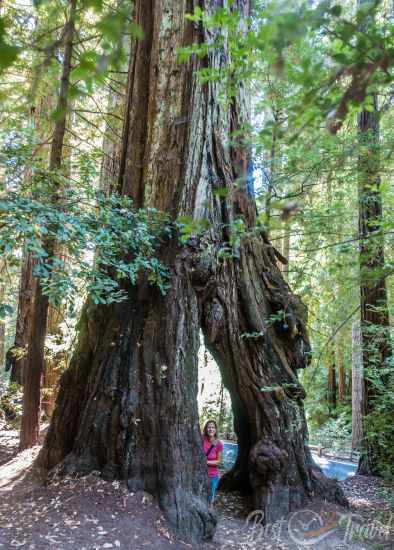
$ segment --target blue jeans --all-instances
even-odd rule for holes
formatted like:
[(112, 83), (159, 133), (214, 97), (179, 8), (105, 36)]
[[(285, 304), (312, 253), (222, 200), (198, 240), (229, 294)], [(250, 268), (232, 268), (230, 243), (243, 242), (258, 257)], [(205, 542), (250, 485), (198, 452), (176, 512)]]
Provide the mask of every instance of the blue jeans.
[(220, 477), (218, 476), (214, 476), (216, 477), (209, 477), (210, 481), (210, 494), (209, 501), (211, 505), (215, 499), (216, 491), (219, 483)]

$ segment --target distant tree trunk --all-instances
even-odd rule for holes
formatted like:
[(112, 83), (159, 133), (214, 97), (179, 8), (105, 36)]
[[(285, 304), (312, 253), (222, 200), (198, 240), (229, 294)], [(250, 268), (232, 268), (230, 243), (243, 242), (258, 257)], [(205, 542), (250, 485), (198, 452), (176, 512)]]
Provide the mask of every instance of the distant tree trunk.
[(4, 321), (0, 321), (0, 366), (2, 367), (5, 363), (5, 325)]
[(278, 140), (277, 139), (278, 130), (280, 123), (280, 119), (281, 113), (274, 108), (273, 107), (272, 112), (274, 120), (272, 133), (272, 137), (270, 155), (270, 166), (269, 175), (266, 198), (265, 203), (265, 215), (267, 232), (267, 236), (269, 236), (270, 228), (271, 214), (271, 210), (272, 194), (275, 188), (275, 176), (276, 172)]
[[(121, 152), (122, 148), (122, 139), (117, 135), (122, 131), (116, 118), (116, 122), (107, 123), (105, 130), (105, 134), (102, 147), (103, 151), (103, 157), (101, 165), (99, 189), (108, 195), (117, 190), (119, 176)], [(125, 96), (111, 91), (108, 96), (107, 113), (113, 113), (123, 118), (125, 106)], [(123, 89), (126, 91), (126, 82)]]
[[(6, 346), (5, 339), (6, 334), (5, 331), (5, 324), (4, 320), (0, 319), (0, 368), (2, 368), (5, 362), (5, 344)], [(1, 279), (0, 282), (0, 303), (4, 302), (5, 292), (5, 287), (4, 283)]]
[[(64, 351), (56, 352), (49, 350), (44, 359), (44, 365), (42, 379), (43, 393), (42, 404), (42, 408), (47, 418), (51, 418), (55, 403), (61, 367), (66, 358)], [(63, 307), (56, 307), (49, 305), (48, 312), (46, 330), (46, 336), (50, 336), (54, 344), (60, 344), (64, 338), (61, 330), (61, 324), (64, 320), (65, 311)], [(55, 243), (54, 254), (58, 259), (64, 261), (64, 246)]]
[[(372, 439), (368, 438), (367, 415), (373, 412), (375, 400), (377, 396), (376, 385), (371, 379), (381, 377), (379, 370), (383, 367), (391, 351), (390, 345), (389, 320), (385, 274), (384, 239), (382, 224), (382, 202), (380, 186), (380, 173), (379, 117), (377, 102), (377, 95), (373, 94), (371, 98), (373, 105), (373, 111), (363, 110), (358, 117), (359, 152), (358, 167), (358, 190), (360, 250), (359, 254), (360, 268), (361, 330), (361, 337), (363, 358), (364, 386), (363, 399), (364, 437), (358, 469), (358, 474), (373, 475), (379, 472), (379, 450), (376, 445), (376, 438)], [(358, 0), (359, 7), (363, 5), (369, 0)]]
[(289, 277), (290, 247), (290, 243), (291, 235), (290, 237), (291, 229), (291, 225), (289, 220), (286, 220), (283, 225), (282, 249), (282, 255), (286, 261), (283, 265), (282, 269), (283, 275), (287, 282)]
[[(67, 352), (63, 349), (56, 351), (48, 344), (44, 358), (42, 381), (42, 409), (45, 414), (47, 419), (52, 415), (55, 403), (61, 371), (64, 367), (67, 361)], [(46, 332), (46, 341), (50, 340), (50, 342), (55, 345), (62, 345), (64, 336), (61, 325), (64, 321), (66, 316), (65, 307), (65, 303), (55, 307), (49, 303), (48, 310)], [(53, 242), (53, 255), (58, 260), (64, 263), (66, 270), (68, 261), (66, 256), (64, 243)], [(71, 158), (70, 155), (62, 160), (62, 175), (64, 180), (69, 180), (71, 173)], [(67, 116), (66, 120), (69, 128), (72, 125), (72, 116)], [(64, 147), (68, 146), (67, 136), (64, 137)]]
[(327, 401), (329, 410), (331, 415), (335, 411), (337, 404), (337, 390), (336, 373), (335, 354), (333, 349), (328, 359), (328, 365), (327, 388)]
[(361, 334), (360, 321), (354, 321), (352, 328), (352, 450), (359, 450), (363, 436), (363, 424), (362, 420), (363, 408), (363, 393), (364, 389), (363, 376), (363, 357), (361, 343)]
[(339, 403), (344, 403), (346, 396), (346, 374), (345, 370), (344, 349), (344, 342), (341, 333), (336, 340), (336, 361), (338, 373), (338, 399)]
[[(175, 217), (182, 215), (209, 220), (210, 228), (203, 240), (192, 236), (185, 247), (175, 237), (162, 244), (158, 257), (171, 268), (170, 287), (165, 297), (142, 278), (130, 289), (128, 301), (105, 307), (86, 304), (81, 321), (79, 342), (69, 370), (63, 375), (58, 400), (39, 463), (49, 469), (61, 462), (60, 472), (87, 472), (99, 468), (109, 478), (120, 477), (126, 480), (130, 490), (145, 490), (156, 495), (163, 510), (181, 535), (193, 540), (211, 538), (216, 520), (209, 510), (206, 462), (201, 447), (197, 410), (199, 332), (202, 327), (207, 347), (219, 365), (225, 387), (230, 391), (239, 443), (239, 456), (233, 469), (223, 480), (225, 486), (252, 490), (255, 506), (265, 511), (268, 523), (301, 504), (310, 495), (324, 493), (327, 498), (342, 500), (338, 487), (315, 469), (307, 445), (307, 431), (302, 401), (304, 394), (295, 371), (306, 366), (309, 345), (305, 330), (305, 309), (282, 280), (273, 247), (261, 236), (241, 238), (236, 257), (223, 257), (223, 244), (229, 249), (229, 234), (234, 216), (241, 217), (250, 227), (255, 206), (246, 189), (238, 189), (235, 182), (240, 180), (239, 159), (246, 155), (241, 146), (226, 147), (228, 136), (241, 127), (248, 114), (244, 93), (229, 105), (220, 101), (220, 86), (216, 81), (200, 85), (196, 72), (201, 66), (221, 67), (229, 62), (226, 47), (212, 51), (202, 60), (194, 56), (188, 63), (178, 64), (177, 49), (190, 43), (215, 40), (211, 30), (205, 30), (184, 18), (196, 6), (215, 10), (216, 0), (197, 2), (186, 0), (135, 0), (135, 18), (144, 31), (144, 40), (136, 41), (131, 57), (120, 179), (122, 193), (133, 198), (136, 207), (154, 207)], [(248, 1), (236, 0), (233, 7), (246, 14), (249, 10)], [(273, 325), (267, 320), (280, 310), (284, 317)], [(245, 334), (259, 332), (259, 338), (246, 338)], [(226, 197), (214, 191), (226, 187)]]
[[(10, 381), (23, 386), (23, 373), (26, 367), (27, 354), (32, 323), (31, 318), (37, 285), (37, 281), (33, 274), (33, 270), (35, 262), (33, 255), (25, 246), (23, 252), (19, 284), (18, 301), (14, 342), (11, 348), (7, 351), (6, 358), (6, 369), (10, 371)], [(46, 137), (49, 133), (51, 129), (48, 124), (49, 114), (54, 108), (51, 94), (47, 94), (40, 98), (36, 107), (31, 110), (31, 118), (30, 125), (40, 139), (38, 140), (43, 142), (39, 149), (44, 168), (45, 162), (49, 157), (49, 148), (46, 142)], [(25, 170), (24, 175), (24, 181), (27, 188), (30, 185), (32, 177), (32, 167), (28, 165)]]
[(219, 411), (218, 422), (219, 430), (221, 431), (223, 426), (224, 414), (225, 413), (224, 406), (224, 387), (223, 382), (221, 382), (220, 387), (218, 402)]
[[(33, 307), (31, 313), (31, 331), (29, 335), (29, 342), (24, 379), (23, 412), (20, 437), (20, 450), (36, 445), (38, 440), (39, 430), (40, 404), (41, 380), (44, 369), (44, 351), (49, 303), (48, 296), (43, 293), (40, 283), (38, 281)], [(68, 92), (69, 88), (75, 26), (76, 6), (76, 0), (70, 0), (70, 11), (65, 30), (63, 68), (59, 90), (59, 96), (57, 106), (58, 117), (54, 125), (54, 129), (50, 152), (49, 170), (54, 174), (61, 169), (68, 102)], [(43, 244), (48, 255), (48, 263), (50, 264), (55, 252), (56, 243), (48, 241)], [(58, 200), (58, 196), (53, 199)]]
[(23, 255), (18, 297), (18, 304), (14, 345), (7, 351), (6, 360), (6, 369), (10, 371), (10, 382), (23, 385), (23, 378), (26, 366), (29, 339), (31, 328), (31, 316), (37, 283), (33, 275), (34, 260), (32, 254), (24, 248)]
[(346, 389), (346, 397), (347, 399), (351, 399), (352, 393), (352, 373), (350, 372), (347, 378)]

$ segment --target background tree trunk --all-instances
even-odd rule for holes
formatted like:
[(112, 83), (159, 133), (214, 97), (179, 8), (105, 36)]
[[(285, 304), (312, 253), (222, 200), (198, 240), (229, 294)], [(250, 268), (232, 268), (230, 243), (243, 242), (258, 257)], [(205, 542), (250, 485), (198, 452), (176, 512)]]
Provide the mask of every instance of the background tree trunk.
[(340, 403), (344, 403), (346, 399), (346, 373), (345, 368), (344, 347), (344, 343), (343, 336), (340, 332), (336, 339), (336, 361), (338, 373), (338, 400)]
[(224, 387), (223, 382), (221, 382), (217, 404), (217, 406), (219, 410), (218, 420), (218, 424), (219, 432), (223, 432), (223, 423), (225, 410), (224, 407)]
[[(5, 362), (5, 345), (6, 347), (5, 338), (6, 334), (5, 333), (5, 325), (4, 321), (0, 318), (0, 368), (2, 368)], [(4, 283), (1, 279), (0, 282), (0, 302), (1, 304), (4, 300), (5, 292), (5, 287)]]
[[(33, 275), (33, 270), (35, 263), (34, 256), (25, 246), (23, 252), (19, 284), (16, 326), (13, 346), (7, 351), (6, 362), (6, 369), (10, 371), (10, 381), (23, 386), (23, 374), (26, 368), (30, 334), (32, 329), (32, 319), (31, 314), (33, 310), (34, 303), (37, 286), (37, 280)], [(46, 141), (46, 137), (51, 129), (50, 114), (54, 107), (54, 100), (52, 95), (48, 93), (38, 100), (37, 106), (31, 110), (31, 117), (30, 124), (42, 143), (39, 148), (39, 153), (44, 167), (49, 158), (49, 147)], [(31, 183), (32, 175), (32, 167), (28, 165), (23, 176), (27, 187)]]
[(28, 346), (31, 328), (31, 314), (37, 285), (37, 281), (33, 276), (34, 259), (31, 253), (24, 249), (23, 254), (22, 264), (18, 297), (18, 304), (14, 345), (7, 351), (6, 362), (6, 369), (10, 371), (10, 382), (23, 385), (23, 377), (26, 369)]
[(283, 265), (282, 269), (283, 275), (287, 282), (289, 277), (289, 273), (290, 265), (289, 267), (290, 257), (290, 251), (291, 229), (291, 224), (290, 220), (283, 221), (282, 254), (286, 261)]
[[(48, 309), (45, 340), (48, 344), (44, 351), (44, 359), (42, 379), (42, 409), (48, 419), (52, 416), (55, 403), (61, 371), (64, 367), (67, 361), (67, 354), (65, 350), (55, 351), (51, 348), (49, 341), (56, 345), (63, 344), (63, 334), (61, 326), (66, 317), (66, 305), (63, 303), (57, 306), (48, 304)], [(65, 264), (65, 269), (67, 269), (68, 260), (65, 251), (64, 243), (54, 242), (51, 246), (53, 249), (53, 256)], [(62, 161), (62, 175), (64, 180), (68, 180), (71, 175), (71, 153), (67, 156), (63, 156)], [(67, 112), (66, 120), (68, 128), (72, 127), (72, 116)], [(69, 144), (66, 134), (64, 137), (64, 145), (65, 149)]]
[(328, 359), (328, 363), (327, 390), (327, 400), (328, 406), (330, 413), (330, 415), (334, 413), (337, 405), (337, 388), (335, 356), (334, 350), (332, 350), (332, 354), (331, 352)]
[[(384, 366), (386, 360), (390, 354), (390, 337), (389, 332), (390, 326), (387, 299), (384, 252), (384, 237), (382, 231), (382, 206), (380, 188), (379, 165), (379, 126), (377, 110), (377, 99), (374, 95), (375, 112), (363, 111), (359, 116), (360, 153), (359, 158), (359, 224), (360, 246), (360, 287), (361, 309), (361, 339), (363, 359), (364, 382), (363, 401), (363, 418), (373, 411), (373, 403), (377, 396), (376, 383), (372, 381), (374, 377), (379, 377), (379, 369)], [(361, 451), (358, 473), (369, 475), (377, 474), (379, 467), (378, 462), (379, 450), (368, 440), (368, 429), (365, 425), (363, 430), (365, 438)]]
[[(122, 147), (122, 140), (118, 135), (122, 130), (120, 122), (117, 118), (106, 124), (105, 133), (103, 140), (103, 159), (101, 164), (99, 188), (104, 193), (108, 195), (115, 191), (118, 185), (120, 169), (120, 162)], [(120, 117), (124, 117), (125, 97), (122, 93), (111, 90), (108, 95), (107, 112), (112, 113)], [(126, 93), (126, 81), (124, 84), (124, 90)], [(119, 78), (122, 83), (121, 75)]]
[[(62, 363), (65, 361), (65, 351), (55, 352), (50, 349), (44, 358), (44, 365), (42, 379), (42, 408), (47, 418), (50, 418), (53, 412)], [(61, 344), (63, 337), (61, 329), (61, 324), (64, 320), (65, 314), (65, 308), (61, 306), (57, 307), (49, 305), (48, 310), (48, 314), (46, 328), (46, 337), (50, 337), (55, 344)], [(57, 243), (54, 250), (54, 255), (62, 261), (65, 261), (64, 252), (64, 247)]]
[[(275, 191), (275, 179), (278, 161), (278, 143), (277, 136), (279, 127), (280, 128), (282, 120), (282, 112), (273, 106), (272, 109), (273, 122), (271, 146), (269, 163), (270, 165), (267, 185), (267, 189), (265, 203), (265, 222), (267, 229), (267, 234), (269, 237), (271, 216), (271, 204), (273, 192)], [(264, 175), (264, 165), (262, 171)]]
[[(382, 226), (382, 204), (380, 184), (379, 116), (377, 102), (377, 95), (373, 94), (371, 98), (373, 102), (373, 111), (363, 110), (358, 117), (359, 149), (358, 172), (359, 232), (360, 242), (360, 289), (361, 311), (361, 339), (363, 359), (364, 385), (362, 408), (364, 423), (368, 423), (366, 416), (372, 412), (377, 394), (377, 384), (372, 381), (374, 377), (380, 378), (379, 371), (391, 353), (390, 340), (390, 327), (387, 298), (385, 271), (384, 246), (384, 238)], [(368, 436), (368, 428), (366, 424), (363, 428), (364, 438), (358, 470), (359, 474), (373, 475), (379, 472), (379, 450), (376, 446)], [(364, 5), (367, 0), (358, 0), (358, 6)]]
[[(295, 371), (306, 366), (309, 345), (305, 331), (305, 310), (280, 277), (273, 247), (262, 237), (241, 239), (233, 257), (229, 239), (234, 216), (242, 217), (248, 226), (254, 221), (255, 205), (246, 188), (239, 189), (235, 182), (241, 178), (246, 154), (241, 145), (227, 146), (228, 137), (248, 118), (248, 106), (243, 93), (229, 106), (219, 101), (220, 84), (216, 82), (199, 85), (196, 70), (202, 66), (220, 67), (229, 63), (226, 49), (211, 51), (203, 61), (193, 57), (188, 63), (178, 64), (177, 49), (195, 42), (209, 42), (215, 39), (213, 30), (207, 31), (185, 19), (185, 14), (193, 11), (193, 2), (182, 0), (136, 0), (135, 20), (144, 30), (144, 39), (134, 43), (129, 71), (128, 96), (120, 174), (120, 191), (133, 198), (136, 207), (150, 206), (167, 212), (175, 218), (180, 215), (209, 220), (210, 228), (202, 238), (191, 237), (186, 246), (180, 246), (176, 237), (163, 244), (157, 256), (171, 268), (170, 287), (165, 297), (141, 277), (137, 285), (129, 288), (129, 301), (107, 307), (86, 305), (80, 324), (79, 344), (68, 371), (63, 376), (54, 416), (38, 461), (48, 469), (61, 463), (60, 470), (85, 472), (100, 468), (104, 476), (124, 478), (131, 490), (143, 489), (157, 495), (161, 507), (180, 534), (195, 541), (212, 537), (215, 519), (208, 509), (208, 481), (198, 422), (197, 397), (197, 362), (200, 326), (207, 345), (219, 365), (225, 387), (230, 391), (239, 443), (238, 461), (223, 484), (252, 491), (256, 505), (266, 510), (266, 522), (301, 504), (307, 496), (324, 490), (326, 497), (342, 499), (336, 485), (315, 470), (306, 443), (307, 431), (302, 403), (303, 393)], [(248, 1), (237, 0), (233, 8), (249, 13)], [(274, 327), (268, 321), (270, 315), (280, 312), (283, 317)], [(216, 1), (204, 1), (202, 8), (215, 9)], [(244, 337), (251, 332), (262, 333), (257, 339)], [(214, 192), (222, 187), (228, 189), (226, 196)]]
[(363, 359), (361, 343), (361, 335), (360, 320), (353, 322), (352, 331), (352, 450), (359, 450), (363, 436), (362, 414), (363, 392)]
[[(30, 317), (32, 327), (29, 336), (29, 341), (24, 376), (23, 411), (20, 435), (20, 451), (36, 444), (38, 440), (39, 430), (41, 379), (44, 369), (44, 354), (49, 302), (48, 296), (43, 293), (41, 285), (38, 280), (33, 306)], [(54, 125), (54, 129), (50, 152), (49, 169), (55, 179), (56, 173), (61, 167), (68, 103), (68, 92), (70, 84), (70, 79), (76, 11), (76, 0), (70, 0), (70, 6), (69, 17), (66, 23), (64, 43), (64, 55), (62, 73), (59, 89), (59, 95), (56, 112), (60, 113)], [(56, 251), (56, 242), (45, 242), (44, 247), (48, 255), (46, 262), (50, 265)], [(52, 198), (55, 201), (60, 199), (60, 193)]]

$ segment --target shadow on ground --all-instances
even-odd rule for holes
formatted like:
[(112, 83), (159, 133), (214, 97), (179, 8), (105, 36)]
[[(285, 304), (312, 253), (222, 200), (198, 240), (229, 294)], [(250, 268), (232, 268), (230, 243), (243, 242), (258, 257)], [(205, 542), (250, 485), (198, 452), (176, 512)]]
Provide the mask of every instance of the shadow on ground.
[[(239, 495), (219, 493), (216, 506), (219, 521), (214, 541), (201, 545), (191, 545), (175, 538), (154, 499), (147, 492), (129, 493), (120, 481), (110, 482), (101, 479), (98, 472), (79, 479), (70, 478), (55, 480), (46, 486), (34, 475), (32, 464), (39, 447), (17, 454), (17, 433), (5, 430), (0, 433), (0, 549), (20, 548), (32, 550), (89, 550), (117, 548), (124, 550), (159, 550), (188, 548), (197, 550), (290, 549), (308, 548), (312, 550), (392, 548), (393, 544), (387, 525), (390, 517), (389, 494), (393, 487), (383, 486), (378, 480), (356, 476), (341, 484), (351, 503), (350, 511), (318, 501), (270, 526), (262, 526), (256, 521), (261, 517), (258, 511), (251, 512), (247, 501)], [(386, 493), (385, 499), (379, 494), (384, 488)]]

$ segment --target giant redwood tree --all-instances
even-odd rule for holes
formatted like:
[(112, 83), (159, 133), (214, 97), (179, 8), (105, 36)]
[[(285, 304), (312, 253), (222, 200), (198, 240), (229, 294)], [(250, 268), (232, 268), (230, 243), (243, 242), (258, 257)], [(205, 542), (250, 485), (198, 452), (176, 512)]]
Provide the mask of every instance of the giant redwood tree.
[[(204, 332), (206, 344), (218, 363), (225, 386), (230, 391), (239, 443), (239, 458), (222, 483), (228, 488), (242, 488), (253, 493), (255, 507), (265, 510), (267, 521), (272, 521), (303, 503), (307, 497), (323, 491), (326, 497), (342, 499), (335, 485), (314, 469), (306, 443), (307, 432), (303, 406), (304, 391), (297, 379), (297, 370), (306, 366), (309, 349), (303, 306), (290, 291), (277, 266), (275, 250), (262, 233), (250, 232), (235, 243), (231, 233), (232, 222), (240, 217), (249, 228), (254, 222), (255, 207), (253, 199), (238, 183), (246, 171), (247, 155), (240, 142), (229, 145), (229, 137), (241, 127), (249, 112), (244, 88), (229, 105), (219, 101), (219, 83), (199, 83), (197, 73), (200, 67), (222, 68), (229, 62), (227, 49), (212, 50), (204, 59), (193, 58), (181, 65), (178, 60), (178, 47), (215, 40), (215, 32), (188, 20), (186, 15), (198, 5), (210, 11), (223, 4), (217, 0), (135, 0), (135, 20), (144, 30), (144, 38), (133, 45), (129, 75), (119, 190), (134, 200), (135, 207), (153, 207), (175, 218), (185, 216), (210, 222), (205, 235), (193, 237), (183, 246), (175, 236), (162, 243), (158, 257), (170, 267), (170, 289), (163, 295), (142, 278), (128, 289), (128, 300), (107, 306), (86, 305), (79, 326), (79, 342), (69, 369), (64, 373), (50, 429), (38, 461), (48, 469), (59, 465), (59, 472), (86, 472), (99, 469), (107, 478), (124, 478), (131, 490), (145, 490), (157, 496), (160, 505), (180, 534), (197, 541), (212, 536), (215, 520), (207, 505), (207, 480), (205, 459), (201, 449), (197, 404), (197, 359), (200, 329)], [(232, 7), (248, 15), (249, 0), (236, 0)]]

